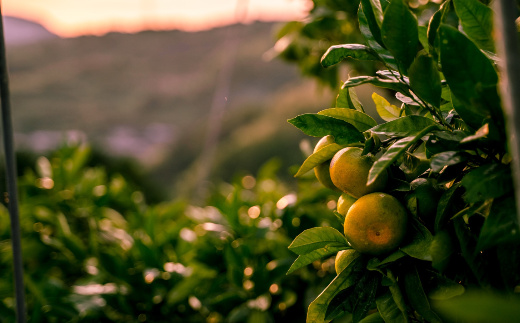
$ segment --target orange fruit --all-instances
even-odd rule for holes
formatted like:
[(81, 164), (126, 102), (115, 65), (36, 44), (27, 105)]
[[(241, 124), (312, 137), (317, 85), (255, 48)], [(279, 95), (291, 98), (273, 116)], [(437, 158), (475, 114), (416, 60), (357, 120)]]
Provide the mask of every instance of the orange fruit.
[(338, 198), (337, 207), (337, 212), (344, 216), (346, 215), (349, 209), (357, 199), (353, 197), (346, 193), (344, 193)]
[(351, 206), (345, 218), (344, 227), (344, 233), (352, 248), (362, 253), (373, 255), (380, 255), (391, 252), (398, 247), (405, 236), (407, 227), (408, 215), (404, 206), (394, 197), (385, 193), (376, 192), (361, 197)]
[[(330, 176), (330, 160), (329, 160), (319, 165), (314, 168), (315, 175), (320, 183), (326, 187), (330, 189), (337, 190), (336, 186), (333, 183)], [(314, 149), (314, 153), (325, 146), (331, 144), (335, 142), (331, 135), (327, 135), (319, 140)]]
[(337, 275), (339, 275), (344, 269), (348, 267), (353, 260), (360, 256), (360, 253), (353, 249), (348, 249), (346, 250), (342, 250), (337, 253), (335, 260), (335, 270)]
[(371, 168), (374, 162), (374, 158), (370, 156), (362, 156), (362, 149), (355, 147), (347, 147), (337, 152), (332, 159), (330, 165), (330, 177), (334, 185), (342, 191), (349, 194), (354, 197), (358, 198), (371, 192), (382, 191), (385, 187), (388, 179), (388, 175), (386, 171), (380, 174), (373, 184), (367, 185), (368, 175)]

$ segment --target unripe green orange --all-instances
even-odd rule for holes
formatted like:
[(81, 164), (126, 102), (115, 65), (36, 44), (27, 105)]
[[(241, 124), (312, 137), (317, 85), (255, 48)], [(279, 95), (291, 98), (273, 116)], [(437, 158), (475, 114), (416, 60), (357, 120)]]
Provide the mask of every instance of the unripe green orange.
[(342, 250), (337, 253), (335, 260), (335, 270), (338, 275), (347, 267), (351, 264), (353, 260), (360, 256), (360, 253), (355, 251), (354, 249), (348, 249), (346, 250)]
[(337, 212), (344, 216), (346, 215), (349, 209), (357, 199), (353, 197), (346, 193), (344, 193), (338, 198), (337, 207)]
[[(336, 186), (333, 183), (330, 176), (330, 160), (329, 160), (319, 165), (314, 168), (315, 175), (320, 183), (326, 187), (330, 189), (337, 190)], [(330, 134), (320, 139), (320, 140), (316, 145), (313, 152), (315, 153), (322, 148), (327, 145), (334, 143), (334, 139)]]
[(388, 179), (388, 175), (386, 171), (380, 174), (374, 182), (367, 186), (368, 174), (374, 162), (374, 158), (371, 156), (362, 156), (362, 149), (355, 147), (347, 147), (337, 152), (332, 159), (330, 165), (330, 177), (334, 185), (342, 191), (349, 194), (355, 198), (359, 198), (364, 195), (378, 191), (382, 191), (385, 187)]

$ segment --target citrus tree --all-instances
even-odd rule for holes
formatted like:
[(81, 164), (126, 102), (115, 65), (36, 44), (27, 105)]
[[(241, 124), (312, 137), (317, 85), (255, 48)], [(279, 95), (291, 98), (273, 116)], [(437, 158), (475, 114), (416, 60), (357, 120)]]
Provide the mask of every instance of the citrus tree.
[[(499, 78), (493, 33), (493, 10), (479, 0), (448, 0), (430, 10), (423, 11), (419, 20), (405, 0), (361, 0), (357, 12), (360, 33), (364, 36), (364, 44), (344, 44), (331, 46), (320, 60), (325, 69), (348, 59), (377, 62), (382, 68), (373, 75), (349, 77), (343, 84), (333, 107), (314, 114), (302, 114), (288, 121), (312, 137), (324, 137), (296, 173), (296, 178), (314, 169), (319, 181), (342, 192), (335, 215), (344, 232), (332, 227), (318, 227), (307, 229), (294, 239), (289, 249), (299, 255), (287, 273), (292, 273), (314, 262), (336, 257), (337, 276), (308, 307), (307, 322), (326, 322), (345, 315), (354, 322), (512, 322), (520, 318), (520, 300), (518, 296), (520, 281), (520, 239), (510, 166), (511, 160), (501, 101), (497, 89)], [(391, 100), (374, 93), (372, 97), (383, 123), (379, 124), (366, 113), (353, 88), (363, 83), (386, 89), (396, 97)]]

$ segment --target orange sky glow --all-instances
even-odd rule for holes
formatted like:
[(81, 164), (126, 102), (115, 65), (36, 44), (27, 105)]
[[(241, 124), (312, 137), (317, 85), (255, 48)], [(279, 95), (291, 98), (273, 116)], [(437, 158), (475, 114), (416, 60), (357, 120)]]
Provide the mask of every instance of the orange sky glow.
[(303, 19), (312, 5), (311, 0), (88, 0), (2, 0), (2, 6), (3, 14), (36, 21), (61, 37), (74, 37), (82, 35), (102, 35), (111, 31), (131, 33), (143, 30), (159, 30), (178, 29), (192, 31), (201, 30), (237, 22), (236, 14), (237, 2), (241, 6), (247, 6), (247, 13), (241, 22), (250, 22), (256, 20), (274, 21), (281, 20), (296, 20)]

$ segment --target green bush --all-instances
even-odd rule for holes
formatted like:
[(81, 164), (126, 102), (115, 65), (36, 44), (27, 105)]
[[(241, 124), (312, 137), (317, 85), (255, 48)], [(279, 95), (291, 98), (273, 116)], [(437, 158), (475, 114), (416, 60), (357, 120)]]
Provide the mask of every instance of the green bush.
[[(212, 190), (206, 207), (191, 206), (183, 200), (149, 204), (141, 187), (102, 164), (95, 164), (89, 146), (65, 146), (48, 156), (37, 158), (35, 167), (28, 167), (19, 179), (22, 241), (28, 314), (31, 322), (273, 322), (293, 319), (304, 320), (307, 304), (333, 277), (334, 267), (328, 262), (315, 262), (315, 268), (306, 269), (295, 275), (285, 276), (295, 257), (287, 248), (291, 240), (303, 229), (332, 222), (334, 218), (326, 204), (338, 195), (328, 190), (318, 190), (313, 180), (302, 181), (300, 190), (295, 191), (277, 179), (279, 163), (275, 160), (265, 164), (257, 176), (238, 176), (232, 184), (220, 183)], [(14, 306), (9, 219), (7, 211), (3, 206), (0, 213), (0, 245), (2, 249), (0, 284), (0, 322), (14, 322)]]

